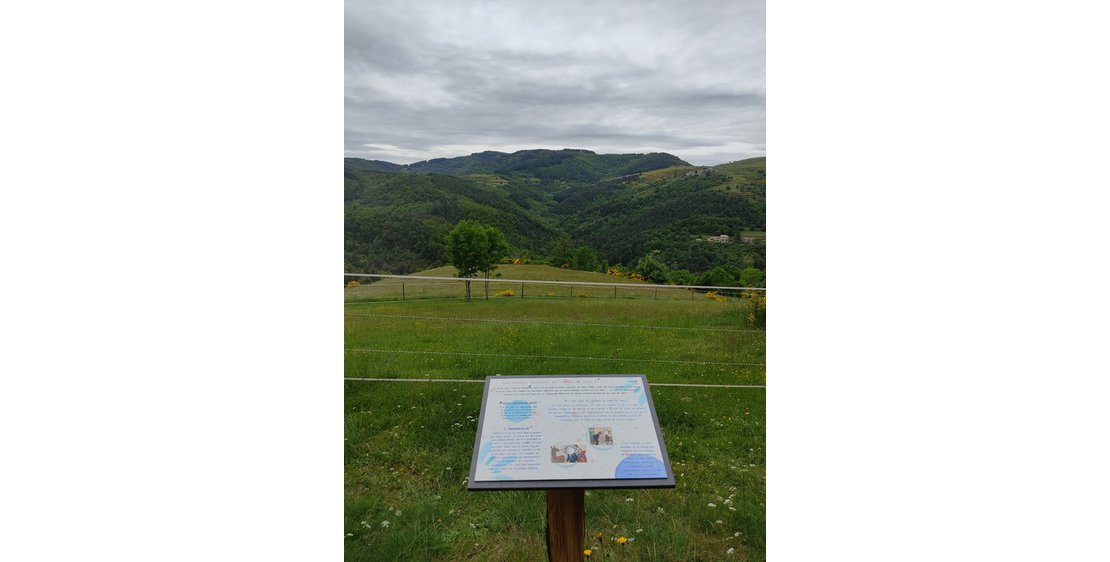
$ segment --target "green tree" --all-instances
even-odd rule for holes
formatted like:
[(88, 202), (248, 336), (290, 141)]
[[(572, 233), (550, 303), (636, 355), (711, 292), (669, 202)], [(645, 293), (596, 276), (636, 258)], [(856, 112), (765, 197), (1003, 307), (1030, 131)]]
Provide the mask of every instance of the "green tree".
[(679, 269), (671, 272), (670, 279), (671, 282), (678, 285), (692, 285), (696, 284), (697, 279), (691, 272), (685, 269)]
[(574, 251), (570, 237), (564, 233), (557, 239), (552, 248), (549, 259), (552, 266), (557, 267), (570, 266), (574, 258), (573, 253)]
[(654, 255), (650, 254), (641, 258), (636, 264), (635, 271), (644, 276), (645, 279), (658, 283), (666, 283), (670, 277), (670, 272), (668, 267)]
[(462, 220), (448, 233), (445, 251), (449, 262), (458, 270), (457, 276), (465, 279), (466, 300), (469, 302), (471, 295), (471, 284), (470, 279), (479, 273), (485, 273), (487, 277), (496, 267), (498, 262), (509, 250), (502, 233), (494, 227), (486, 227), (475, 221)]
[(575, 269), (586, 271), (595, 271), (598, 267), (598, 257), (596, 252), (588, 246), (583, 245), (576, 250), (574, 256), (574, 265)]
[(762, 287), (764, 280), (764, 273), (762, 270), (752, 267), (748, 267), (741, 270), (738, 281), (743, 287)]
[(724, 266), (716, 266), (703, 274), (699, 280), (699, 285), (708, 286), (737, 286), (737, 279), (730, 273), (728, 268)]
[(501, 259), (507, 255), (510, 249), (506, 240), (502, 232), (493, 226), (485, 227), (485, 231), (487, 239), (487, 251), (483, 262), (480, 269), (488, 279), (489, 275), (498, 265)]

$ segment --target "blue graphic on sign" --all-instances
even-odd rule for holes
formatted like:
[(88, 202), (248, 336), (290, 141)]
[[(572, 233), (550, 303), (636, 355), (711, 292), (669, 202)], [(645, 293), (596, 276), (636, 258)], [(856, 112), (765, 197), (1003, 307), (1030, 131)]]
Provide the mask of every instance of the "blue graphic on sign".
[(515, 455), (510, 457), (504, 458), (500, 460), (495, 464), (492, 465), (491, 469), (491, 473), (496, 474), (500, 473), (502, 468), (513, 463), (516, 459)]
[(663, 463), (659, 458), (644, 454), (631, 455), (620, 462), (615, 470), (615, 478), (621, 479), (644, 478), (666, 478), (666, 471)]
[(516, 400), (505, 405), (503, 417), (510, 422), (520, 422), (530, 417), (532, 413), (532, 408), (530, 404), (522, 400)]

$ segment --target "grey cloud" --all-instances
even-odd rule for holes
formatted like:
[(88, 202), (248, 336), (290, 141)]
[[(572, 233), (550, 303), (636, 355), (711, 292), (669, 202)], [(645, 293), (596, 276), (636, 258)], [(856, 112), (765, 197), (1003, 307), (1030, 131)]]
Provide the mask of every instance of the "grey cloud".
[(346, 155), (406, 162), (441, 156), (455, 156), (485, 149), (506, 150), (573, 147), (605, 152), (667, 151), (699, 164), (716, 163), (764, 153), (765, 92), (762, 2), (701, 2), (688, 6), (674, 2), (560, 3), (496, 2), (375, 2), (348, 0), (346, 28)]

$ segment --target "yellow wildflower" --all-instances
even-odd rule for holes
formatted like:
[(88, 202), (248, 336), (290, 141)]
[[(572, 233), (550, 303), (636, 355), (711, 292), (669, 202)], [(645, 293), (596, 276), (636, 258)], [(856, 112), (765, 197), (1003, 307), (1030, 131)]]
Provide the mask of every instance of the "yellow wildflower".
[(622, 544), (622, 545), (628, 542), (627, 538), (622, 536), (615, 539), (618, 544)]
[(592, 554), (592, 550), (590, 549), (584, 549), (583, 553), (585, 557), (590, 557)]

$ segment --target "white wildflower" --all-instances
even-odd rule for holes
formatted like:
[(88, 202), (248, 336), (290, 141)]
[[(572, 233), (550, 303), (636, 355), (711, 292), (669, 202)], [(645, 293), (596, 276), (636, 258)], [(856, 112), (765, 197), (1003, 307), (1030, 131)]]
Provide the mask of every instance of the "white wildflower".
[(383, 520), (381, 523), (381, 527), (384, 528), (388, 528), (390, 524), (391, 523), (387, 520)]
[(714, 503), (711, 502), (707, 504), (709, 508), (710, 507), (716, 507), (718, 506)]
[(735, 549), (733, 548), (729, 548), (726, 552), (726, 554), (731, 555), (735, 552)]

